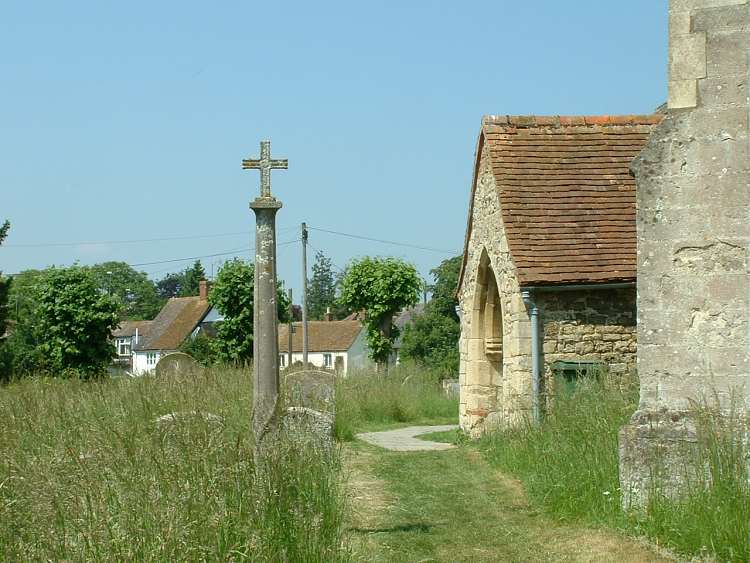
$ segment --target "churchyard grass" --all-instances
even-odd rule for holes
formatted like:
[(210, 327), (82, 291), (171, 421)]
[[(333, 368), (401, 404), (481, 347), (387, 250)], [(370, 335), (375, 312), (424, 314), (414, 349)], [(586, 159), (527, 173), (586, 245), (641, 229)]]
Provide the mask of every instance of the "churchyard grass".
[[(698, 422), (699, 440), (692, 467), (685, 467), (686, 478), (692, 479), (686, 495), (679, 502), (655, 493), (645, 512), (622, 512), (618, 460), (618, 432), (636, 409), (638, 400), (638, 381), (633, 377), (623, 379), (606, 375), (584, 382), (571, 392), (556, 397), (540, 427), (527, 425), (517, 429), (499, 430), (480, 439), (478, 445), (491, 464), (518, 477), (523, 484), (532, 503), (559, 519), (617, 528), (639, 535), (646, 535), (661, 545), (688, 556), (709, 554), (724, 561), (750, 561), (750, 486), (748, 479), (747, 421), (734, 416), (720, 417), (710, 408), (696, 406), (695, 413)], [(705, 476), (696, 482), (695, 474)]]
[(373, 371), (361, 371), (339, 379), (336, 391), (336, 412), (335, 431), (339, 441), (351, 441), (357, 432), (374, 431), (401, 426), (432, 424), (455, 424), (458, 420), (458, 397), (448, 397), (443, 391), (436, 374), (415, 366), (402, 365), (391, 369), (386, 373), (377, 373)]
[[(269, 460), (271, 471), (256, 475), (252, 457), (253, 446), (250, 431), (250, 371), (220, 368), (184, 378), (120, 378), (97, 382), (32, 378), (0, 387), (2, 422), (0, 446), (0, 560), (130, 561), (242, 560), (267, 561), (338, 561), (350, 559), (342, 525), (346, 510), (338, 452), (323, 457), (310, 448), (280, 447)], [(159, 423), (156, 419), (170, 413), (181, 413)]]

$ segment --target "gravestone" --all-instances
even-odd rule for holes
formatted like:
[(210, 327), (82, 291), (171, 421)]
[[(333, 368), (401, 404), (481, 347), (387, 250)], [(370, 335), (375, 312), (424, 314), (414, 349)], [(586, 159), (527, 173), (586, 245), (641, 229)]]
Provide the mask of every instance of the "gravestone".
[(319, 370), (304, 370), (288, 374), (284, 380), (284, 394), (286, 403), (332, 413), (335, 409), (335, 374)]
[(161, 358), (155, 367), (155, 375), (160, 376), (192, 375), (199, 369), (198, 363), (188, 354), (181, 352), (173, 352)]
[(305, 370), (288, 374), (285, 378), (283, 386), (283, 394), (285, 406), (284, 429), (297, 440), (304, 440), (330, 447), (333, 443), (333, 432), (335, 417), (335, 374), (318, 370)]

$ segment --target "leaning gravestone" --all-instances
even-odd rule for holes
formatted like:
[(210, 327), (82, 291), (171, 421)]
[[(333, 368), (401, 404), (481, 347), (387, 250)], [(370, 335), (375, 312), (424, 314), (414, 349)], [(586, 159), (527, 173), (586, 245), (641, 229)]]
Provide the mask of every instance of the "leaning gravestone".
[(283, 384), (283, 394), (285, 407), (285, 414), (283, 421), (284, 428), (298, 439), (303, 439), (319, 441), (328, 446), (333, 444), (333, 430), (335, 415), (335, 375), (328, 372), (316, 370), (305, 370), (286, 375)]
[(155, 375), (161, 376), (189, 375), (194, 373), (198, 370), (198, 365), (194, 358), (187, 354), (182, 352), (175, 352), (166, 355), (159, 360), (155, 367)]

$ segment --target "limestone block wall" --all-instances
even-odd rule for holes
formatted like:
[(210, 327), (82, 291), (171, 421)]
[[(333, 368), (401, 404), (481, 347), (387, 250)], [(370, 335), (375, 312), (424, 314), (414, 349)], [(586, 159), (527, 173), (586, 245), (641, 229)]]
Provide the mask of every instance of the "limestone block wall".
[[(460, 387), (460, 423), (463, 430), (477, 435), (488, 426), (518, 422), (527, 417), (531, 406), (530, 345), (530, 322), (521, 294), (505, 235), (501, 228), (502, 223), (499, 198), (486, 150), (481, 156), (473, 202), (472, 227), (468, 243), (468, 259), (458, 297), (461, 310), (460, 365), (459, 383)], [(493, 283), (497, 292), (496, 298), (491, 296)], [(488, 296), (495, 306), (487, 309)]]
[(637, 180), (638, 280), (638, 368), (641, 384), (640, 405), (629, 426), (621, 432), (621, 479), (623, 490), (633, 492), (624, 502), (637, 505), (645, 501), (656, 456), (677, 488), (684, 449), (695, 437), (689, 414), (691, 401), (708, 398), (726, 409), (733, 400), (750, 410), (750, 276), (748, 271), (750, 244), (750, 156), (748, 88), (750, 37), (750, 4), (745, 0), (671, 0), (670, 7), (669, 103), (666, 117), (654, 131), (647, 146), (631, 166)]
[(550, 389), (551, 367), (552, 363), (559, 360), (583, 360), (598, 361), (607, 365), (610, 373), (617, 374), (634, 373), (636, 364), (637, 341), (636, 328), (636, 288), (566, 291), (560, 292), (539, 292), (536, 297), (540, 309), (543, 334), (543, 359), (545, 387)]

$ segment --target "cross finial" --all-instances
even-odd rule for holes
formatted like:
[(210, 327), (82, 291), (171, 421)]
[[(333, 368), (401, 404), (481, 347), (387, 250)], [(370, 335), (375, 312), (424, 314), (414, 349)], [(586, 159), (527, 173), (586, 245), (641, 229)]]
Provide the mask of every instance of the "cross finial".
[(242, 169), (259, 169), (261, 172), (260, 198), (271, 198), (271, 184), (270, 173), (271, 169), (288, 169), (288, 159), (271, 159), (270, 154), (270, 140), (264, 140), (260, 142), (260, 159), (244, 159), (242, 162)]

